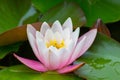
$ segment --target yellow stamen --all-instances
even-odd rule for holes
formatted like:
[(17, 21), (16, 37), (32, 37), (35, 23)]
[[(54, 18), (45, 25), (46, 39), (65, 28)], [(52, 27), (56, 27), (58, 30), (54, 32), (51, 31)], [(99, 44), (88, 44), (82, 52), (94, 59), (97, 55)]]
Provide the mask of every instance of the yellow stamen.
[(65, 44), (63, 39), (59, 44), (56, 40), (51, 40), (47, 43), (46, 44), (47, 48), (50, 48), (48, 47), (53, 46), (57, 48), (58, 49), (65, 47)]

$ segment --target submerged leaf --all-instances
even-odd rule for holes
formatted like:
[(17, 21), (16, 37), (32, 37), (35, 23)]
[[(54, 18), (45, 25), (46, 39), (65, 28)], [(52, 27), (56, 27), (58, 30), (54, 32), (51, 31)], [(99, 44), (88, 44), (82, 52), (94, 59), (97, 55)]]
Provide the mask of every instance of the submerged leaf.
[(22, 43), (15, 43), (15, 44), (4, 46), (0, 46), (0, 59), (4, 58), (6, 55), (12, 51), (18, 51), (19, 47), (21, 44)]

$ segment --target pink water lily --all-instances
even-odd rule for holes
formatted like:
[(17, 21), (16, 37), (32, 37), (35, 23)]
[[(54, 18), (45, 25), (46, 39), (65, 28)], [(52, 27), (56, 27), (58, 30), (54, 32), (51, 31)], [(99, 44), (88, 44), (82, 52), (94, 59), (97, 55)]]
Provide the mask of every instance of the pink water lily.
[(42, 72), (51, 71), (57, 71), (59, 73), (66, 73), (71, 72), (81, 67), (84, 63), (74, 64), (72, 64), (74, 61), (86, 52), (93, 42), (95, 38), (97, 31), (97, 29), (93, 29), (89, 31), (85, 34), (79, 38), (79, 28), (78, 28), (74, 31), (73, 32), (73, 27), (72, 23), (71, 18), (68, 18), (64, 23), (62, 26), (59, 21), (55, 21), (51, 27), (45, 22), (41, 25), (41, 27), (40, 31), (36, 31), (36, 30), (32, 25), (28, 24), (27, 27), (27, 33), (28, 39), (35, 55), (37, 57), (38, 61), (34, 60), (32, 60), (20, 57), (18, 55), (14, 54), (14, 56), (24, 64), (30, 68), (34, 70)]

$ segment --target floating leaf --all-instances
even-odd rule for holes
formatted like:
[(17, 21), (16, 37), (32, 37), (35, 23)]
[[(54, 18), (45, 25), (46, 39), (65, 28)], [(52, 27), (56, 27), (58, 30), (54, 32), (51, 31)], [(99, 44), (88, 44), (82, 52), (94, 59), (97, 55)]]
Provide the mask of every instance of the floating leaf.
[(46, 0), (48, 1), (44, 0), (32, 0), (33, 5), (40, 11), (44, 13), (45, 12), (54, 6), (58, 4), (64, 0)]
[(66, 3), (62, 3), (49, 10), (46, 14), (44, 14), (40, 21), (46, 21), (50, 23), (52, 23), (56, 20), (58, 20), (63, 23), (68, 17), (71, 17), (73, 22), (74, 28), (79, 27), (80, 27), (86, 23), (86, 19), (84, 14), (80, 7), (76, 4), (72, 2), (64, 2)]
[(71, 73), (69, 74), (60, 74), (53, 72), (48, 72), (44, 73), (36, 72), (30, 69), (25, 66), (21, 65), (17, 65), (17, 66), (10, 67), (2, 70), (0, 72), (0, 80), (22, 80), (20, 79), (25, 80), (83, 80), (77, 76), (76, 75)]
[(86, 16), (87, 20), (87, 25), (90, 26), (99, 18), (100, 18), (104, 21), (103, 22), (107, 23), (110, 22), (114, 22), (120, 20), (120, 0), (76, 0), (76, 1), (80, 6), (84, 12)]
[[(24, 26), (17, 27), (13, 29), (7, 31), (1, 34), (0, 35), (0, 46), (2, 46), (14, 43), (23, 41), (27, 40), (26, 29), (27, 25), (22, 25)], [(37, 29), (39, 29), (41, 24), (42, 23), (39, 22), (31, 24)]]
[(81, 62), (81, 61), (86, 63), (86, 65), (85, 65), (76, 72), (77, 75), (87, 78), (87, 80), (119, 80), (120, 78), (119, 74), (120, 76), (120, 44), (117, 42), (106, 36), (102, 34), (98, 34), (96, 39), (92, 47), (80, 58), (75, 62)]
[(30, 7), (30, 2), (31, 4), (30, 0), (0, 0), (0, 33), (4, 32), (5, 31), (9, 30), (13, 28), (19, 24), (20, 20), (22, 17), (23, 16), (24, 16), (27, 11)]

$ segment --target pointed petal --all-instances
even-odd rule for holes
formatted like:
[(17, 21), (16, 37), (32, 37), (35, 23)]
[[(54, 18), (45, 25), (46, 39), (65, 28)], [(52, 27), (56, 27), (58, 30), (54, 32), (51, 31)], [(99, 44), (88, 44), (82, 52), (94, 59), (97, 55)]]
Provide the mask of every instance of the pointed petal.
[(55, 38), (57, 41), (57, 43), (61, 43), (62, 39), (63, 40), (62, 36), (59, 32), (55, 32), (55, 35), (54, 33)]
[(79, 27), (72, 33), (71, 37), (75, 43), (76, 46), (76, 44), (79, 36), (80, 28)]
[(62, 58), (63, 54), (64, 56), (65, 50), (64, 48), (60, 49), (59, 50), (52, 46), (48, 49), (50, 49), (50, 54), (49, 52), (50, 56), (49, 58), (50, 64), (50, 70), (53, 70), (58, 69), (61, 64), (60, 62)]
[(74, 47), (74, 42), (72, 41), (67, 48), (62, 56), (62, 60), (61, 58), (59, 69), (65, 66), (66, 66), (69, 61), (71, 57), (75, 46)]
[(64, 40), (66, 40), (70, 39), (70, 32), (69, 28), (65, 28), (63, 31), (62, 35), (63, 35)]
[(62, 33), (62, 28), (61, 24), (58, 20), (54, 22), (51, 29), (52, 29), (53, 32), (58, 32)]
[(48, 48), (46, 48), (45, 43), (44, 41), (43, 43), (43, 41), (38, 38), (40, 37), (36, 37), (37, 39), (36, 40), (38, 48), (40, 61), (47, 67), (49, 67), (49, 55)]
[(50, 29), (50, 27), (46, 22), (42, 22), (44, 23), (41, 25), (40, 31), (43, 36), (45, 35), (47, 29)]
[(41, 60), (38, 49), (38, 46), (37, 48), (35, 37), (30, 33), (28, 33), (28, 39), (34, 53), (38, 60)]
[(95, 38), (97, 33), (97, 29), (93, 29), (91, 30), (79, 38), (78, 42), (78, 44), (80, 40), (81, 42), (81, 40), (85, 35), (86, 37), (86, 38), (84, 46), (83, 46), (81, 51), (79, 55), (78, 56), (78, 57), (82, 54), (86, 52), (87, 49), (88, 51), (88, 49), (92, 44)]
[(49, 40), (54, 40), (55, 38), (53, 31), (50, 29), (48, 29), (45, 34), (45, 40), (51, 41)]
[(38, 39), (38, 36), (40, 40), (44, 40), (44, 38), (42, 34), (38, 31), (36, 31), (36, 36)]
[(74, 61), (80, 56), (78, 56), (79, 54), (83, 55), (79, 52), (81, 51), (83, 46), (84, 46), (86, 37), (85, 35), (82, 40), (77, 44), (73, 53), (68, 63), (66, 64), (68, 65), (72, 63)]
[(14, 55), (15, 57), (24, 64), (30, 68), (34, 70), (43, 72), (47, 71), (47, 68), (39, 62), (37, 61), (24, 58), (20, 57), (15, 54)]
[(27, 24), (27, 34), (30, 33), (35, 37), (36, 31), (36, 30), (31, 24)]
[(60, 74), (72, 72), (83, 66), (85, 63), (81, 63), (79, 64), (78, 64), (70, 66), (65, 67), (59, 70), (56, 71), (60, 73), (62, 73)]
[(63, 29), (68, 28), (69, 28), (70, 32), (74, 31), (73, 30), (73, 26), (71, 18), (70, 17), (64, 22), (63, 27)]

